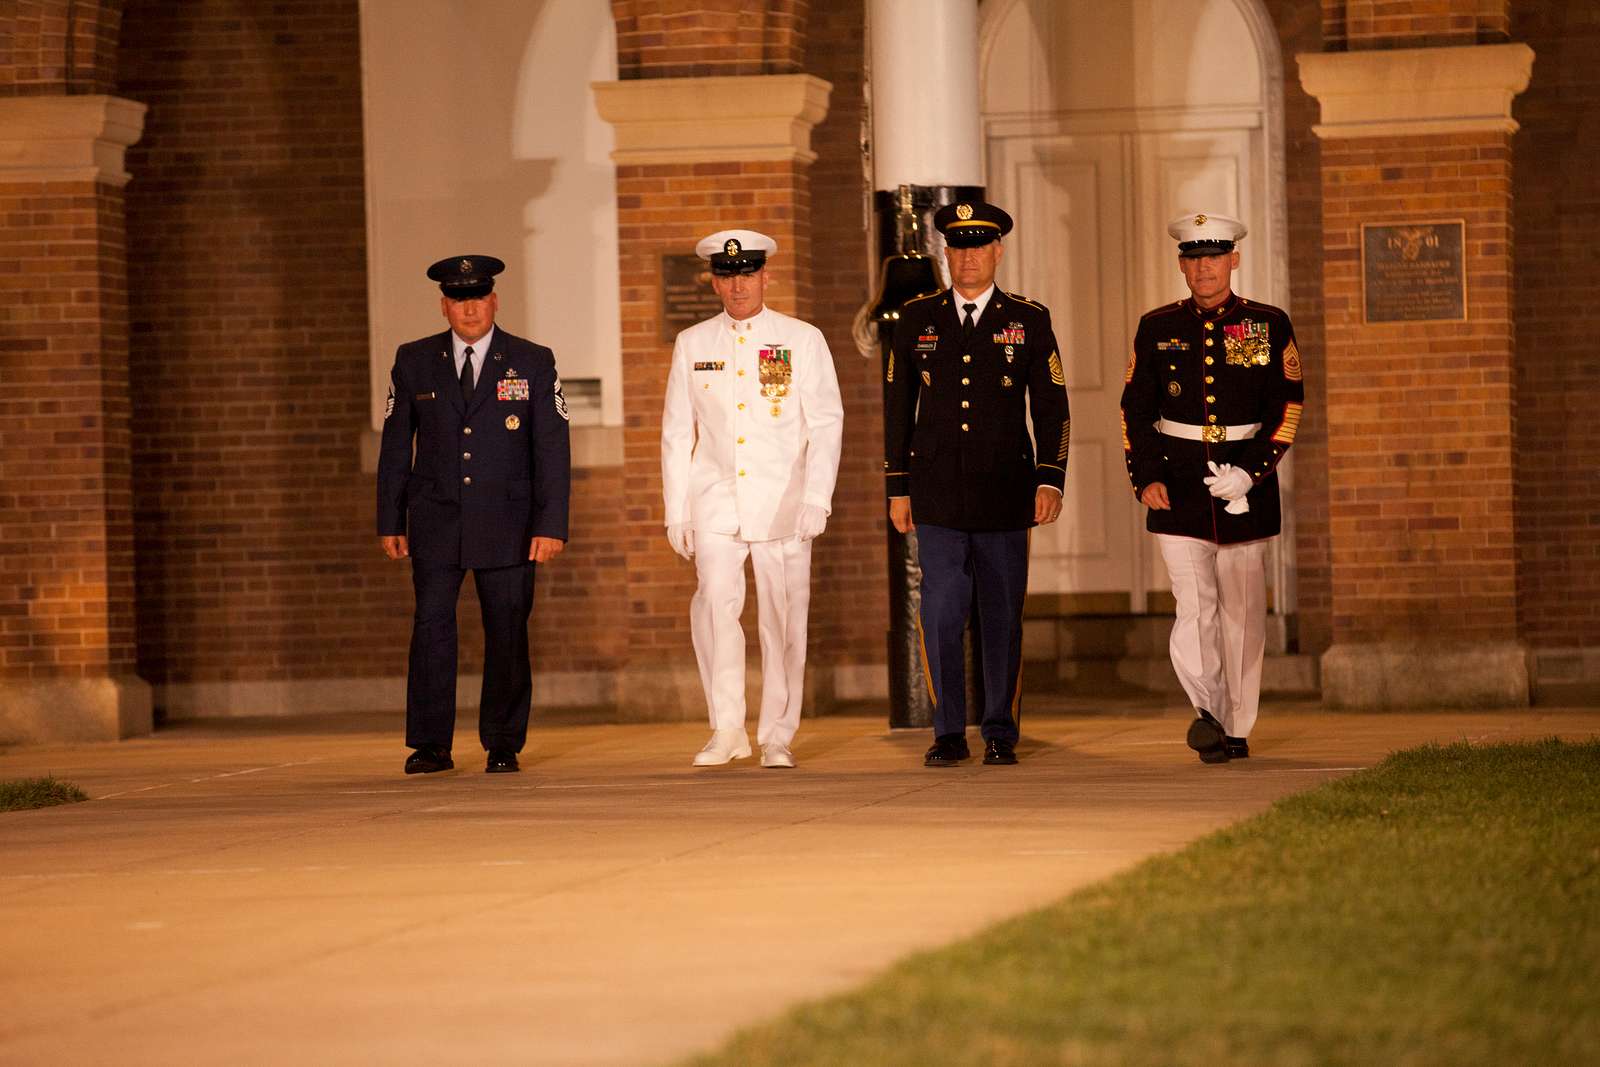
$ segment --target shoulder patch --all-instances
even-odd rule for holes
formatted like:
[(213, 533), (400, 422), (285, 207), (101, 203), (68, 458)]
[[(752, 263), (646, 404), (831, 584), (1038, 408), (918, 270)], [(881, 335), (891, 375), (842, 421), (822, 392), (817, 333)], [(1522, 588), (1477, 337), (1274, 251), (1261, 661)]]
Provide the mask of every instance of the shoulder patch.
[(1160, 314), (1168, 313), (1180, 309), (1182, 301), (1174, 301), (1174, 302), (1162, 305), (1146, 312), (1141, 316), (1141, 320)]
[(1007, 291), (1002, 291), (1009, 298), (1042, 311), (1048, 312), (1047, 308), (1016, 293)]

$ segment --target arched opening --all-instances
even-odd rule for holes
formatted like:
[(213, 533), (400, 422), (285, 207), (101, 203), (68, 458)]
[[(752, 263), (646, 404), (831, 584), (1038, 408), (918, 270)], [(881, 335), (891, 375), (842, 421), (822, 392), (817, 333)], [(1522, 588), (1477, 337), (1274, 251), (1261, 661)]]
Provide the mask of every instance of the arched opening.
[[(1250, 226), (1234, 288), (1246, 296), (1288, 307), (1281, 57), (1272, 21), (1256, 0), (1135, 0), (1119, 5), (1094, 4), (1088, 0), (987, 0), (982, 11), (979, 70), (987, 184), (991, 197), (1011, 208), (1020, 220), (1001, 270), (1001, 285), (1051, 306), (1073, 403), (1072, 467), (1063, 522), (1034, 532), (1029, 594), (1056, 597), (1065, 612), (1142, 613), (1170, 605), (1167, 576), (1143, 527), (1143, 512), (1126, 488), (1117, 408), (1128, 351), (1140, 314), (1186, 293), (1164, 225), (1182, 211), (1204, 209), (1236, 215)], [(1274, 545), (1273, 610), (1282, 616), (1292, 610), (1292, 472), (1284, 469), (1285, 533)]]

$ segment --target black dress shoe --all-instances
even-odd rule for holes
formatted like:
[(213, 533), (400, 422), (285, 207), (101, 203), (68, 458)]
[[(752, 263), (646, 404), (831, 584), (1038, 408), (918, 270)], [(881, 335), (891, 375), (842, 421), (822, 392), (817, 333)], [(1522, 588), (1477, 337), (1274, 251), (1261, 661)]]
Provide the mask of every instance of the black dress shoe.
[(449, 750), (439, 746), (424, 746), (415, 750), (405, 761), (404, 770), (406, 774), (432, 773), (453, 768), (453, 761)]
[(963, 760), (970, 758), (970, 752), (964, 735), (952, 734), (937, 738), (925, 755), (925, 766), (931, 767), (956, 766)]
[(486, 773), (512, 773), (520, 770), (517, 754), (509, 750), (499, 749), (491, 749), (488, 753), (486, 768)]
[(1012, 743), (1004, 740), (992, 739), (987, 741), (985, 754), (983, 760), (984, 765), (1012, 765), (1018, 762)]
[(1197, 709), (1199, 715), (1189, 726), (1186, 739), (1189, 747), (1197, 752), (1201, 761), (1205, 763), (1225, 763), (1229, 758), (1225, 733), (1220, 723), (1205, 709)]
[(1237, 759), (1248, 758), (1250, 754), (1247, 739), (1238, 737), (1226, 736), (1225, 743), (1230, 759)]

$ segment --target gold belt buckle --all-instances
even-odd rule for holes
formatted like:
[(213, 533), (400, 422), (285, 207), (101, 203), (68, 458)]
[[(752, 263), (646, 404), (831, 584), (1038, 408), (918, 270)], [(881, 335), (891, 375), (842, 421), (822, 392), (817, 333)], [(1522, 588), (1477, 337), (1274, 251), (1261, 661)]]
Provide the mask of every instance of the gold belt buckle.
[(1202, 440), (1206, 443), (1213, 444), (1224, 443), (1227, 439), (1227, 431), (1226, 426), (1212, 424), (1202, 427)]

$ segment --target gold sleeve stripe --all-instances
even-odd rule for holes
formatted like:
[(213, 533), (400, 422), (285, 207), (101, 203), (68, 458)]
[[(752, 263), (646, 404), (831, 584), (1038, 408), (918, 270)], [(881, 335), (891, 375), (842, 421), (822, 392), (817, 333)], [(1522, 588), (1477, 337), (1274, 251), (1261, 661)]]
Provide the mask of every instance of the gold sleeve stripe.
[(1283, 353), (1283, 373), (1287, 380), (1299, 382), (1303, 380), (1303, 373), (1300, 359), (1296, 343), (1292, 338)]
[(1122, 442), (1125, 452), (1131, 453), (1132, 449), (1130, 441), (1127, 432), (1126, 419), (1125, 412), (1119, 411), (1119, 421), (1121, 428)]
[(1052, 383), (1058, 385), (1064, 385), (1064, 376), (1061, 361), (1057, 352), (1053, 350), (1048, 359), (1048, 363), (1050, 371)]
[(1282, 422), (1270, 439), (1274, 442), (1290, 446), (1294, 441), (1303, 408), (1302, 404), (1290, 402), (1285, 405), (1285, 413)]
[(1066, 420), (1063, 424), (1060, 442), (1057, 457), (1058, 462), (1066, 462), (1068, 455), (1070, 436), (1070, 420)]
[(1130, 353), (1125, 372), (1125, 384), (1132, 382), (1135, 373), (1137, 354), (1136, 350), (1130, 350)]
[(894, 353), (891, 351), (889, 355), (886, 374), (886, 382), (893, 383), (895, 366), (894, 361)]

